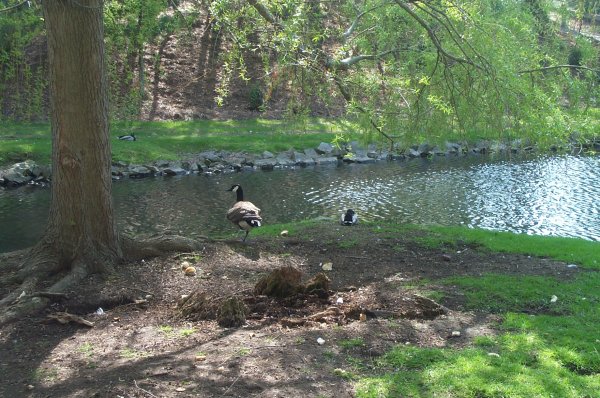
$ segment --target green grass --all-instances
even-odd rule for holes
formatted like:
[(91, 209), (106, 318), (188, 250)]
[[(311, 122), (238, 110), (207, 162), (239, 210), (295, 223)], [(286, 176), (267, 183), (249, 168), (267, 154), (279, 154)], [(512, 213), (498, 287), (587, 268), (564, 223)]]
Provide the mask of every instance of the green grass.
[(355, 348), (356, 347), (361, 347), (365, 345), (364, 339), (360, 338), (354, 338), (352, 339), (346, 339), (338, 341), (338, 345), (342, 348), (347, 349)]
[[(407, 243), (411, 241), (430, 247), (444, 249), (470, 246), (475, 250), (518, 253), (560, 260), (578, 265), (580, 269), (573, 278), (560, 278), (541, 276), (485, 275), (478, 277), (454, 277), (439, 281), (424, 281), (418, 287), (436, 293), (435, 286), (441, 284), (452, 285), (463, 292), (468, 310), (500, 314), (502, 319), (497, 326), (498, 335), (477, 338), (466, 348), (433, 348), (398, 345), (375, 362), (373, 370), (349, 358), (345, 359), (350, 370), (336, 369), (335, 376), (354, 382), (357, 397), (365, 398), (396, 397), (490, 398), (495, 397), (563, 397), (568, 398), (597, 397), (600, 389), (600, 271), (599, 261), (600, 243), (576, 239), (533, 236), (454, 227), (397, 225), (385, 223), (373, 222), (362, 225), (384, 239), (399, 239)], [(291, 236), (320, 236), (326, 238), (318, 221), (307, 221), (294, 229), (294, 225), (274, 226), (265, 234), (274, 236), (284, 229), (288, 229)], [(352, 339), (338, 342), (341, 348), (347, 349), (359, 346), (362, 340)]]
[(541, 257), (547, 257), (571, 263), (575, 263), (587, 268), (600, 270), (600, 243), (596, 242), (573, 238), (551, 237), (510, 233), (460, 227), (452, 227), (432, 226), (427, 228), (430, 233), (430, 242), (436, 241), (440, 244), (453, 244), (457, 242), (480, 245), (494, 252), (507, 252), (524, 254)]
[(380, 234), (382, 238), (395, 238), (410, 235), (421, 245), (430, 248), (453, 248), (466, 245), (470, 245), (484, 248), (493, 252), (515, 253), (548, 258), (575, 264), (586, 268), (600, 270), (600, 242), (588, 241), (582, 239), (519, 234), (456, 226), (424, 226), (375, 222), (364, 222), (363, 224), (369, 225), (374, 233)]
[[(113, 154), (113, 160), (131, 163), (141, 163), (154, 160), (178, 160), (182, 154), (199, 152), (212, 149), (258, 153), (265, 151), (280, 152), (291, 148), (302, 149), (315, 147), (321, 142), (331, 142), (337, 134), (345, 134), (353, 138), (359, 137), (357, 124), (341, 120), (328, 120), (315, 118), (302, 125), (287, 121), (256, 119), (229, 121), (213, 121), (203, 120), (195, 121), (136, 122), (112, 121), (110, 134)], [(0, 165), (27, 159), (49, 164), (51, 157), (51, 135), (49, 123), (26, 124), (22, 123), (6, 122), (0, 125)], [(116, 136), (134, 133), (138, 139), (134, 142), (119, 141)]]
[[(582, 274), (572, 282), (561, 282), (545, 277), (516, 277), (501, 275), (490, 275), (479, 278), (451, 278), (446, 281), (466, 289), (469, 309), (504, 312), (504, 320), (500, 326), (501, 333), (497, 336), (477, 338), (473, 346), (465, 349), (444, 349), (397, 346), (380, 359), (376, 373), (362, 375), (357, 382), (357, 397), (529, 397), (597, 397), (600, 390), (600, 335), (597, 330), (600, 323), (600, 273), (593, 272)], [(552, 315), (552, 308), (544, 307), (549, 313), (534, 315), (518, 312), (548, 302), (553, 293), (559, 297), (555, 304), (562, 316)]]

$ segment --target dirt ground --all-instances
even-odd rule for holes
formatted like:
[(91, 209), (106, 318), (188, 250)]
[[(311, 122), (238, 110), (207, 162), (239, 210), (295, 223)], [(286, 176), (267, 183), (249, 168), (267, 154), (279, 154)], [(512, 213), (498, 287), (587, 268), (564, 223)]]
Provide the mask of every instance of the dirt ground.
[[(121, 272), (104, 279), (93, 278), (43, 313), (0, 328), (0, 397), (344, 397), (354, 397), (353, 382), (343, 375), (357, 366), (368, 373), (378, 357), (397, 344), (433, 347), (459, 347), (469, 344), (475, 336), (496, 334), (495, 326), (500, 319), (497, 315), (464, 311), (462, 294), (451, 286), (435, 283), (441, 278), (454, 275), (479, 275), (487, 273), (546, 275), (568, 278), (578, 271), (558, 262), (528, 256), (486, 253), (465, 245), (444, 249), (427, 249), (402, 238), (373, 232), (373, 226), (350, 226), (323, 225), (299, 236), (268, 238), (250, 236), (245, 244), (235, 240), (206, 243), (202, 252), (176, 254), (123, 265)], [(254, 295), (254, 288), (258, 281), (275, 269), (288, 266), (301, 270), (304, 281), (323, 271), (332, 283), (327, 294), (298, 294), (282, 299)], [(204, 292), (216, 303), (232, 295), (243, 301), (247, 309), (245, 322), (241, 327), (222, 328), (215, 319), (192, 320), (181, 317), (178, 301), (194, 292)], [(47, 316), (62, 311), (78, 315), (94, 324), (90, 327), (73, 322), (62, 324)], [(196, 275), (187, 277), (181, 269), (183, 260), (196, 267)], [(431, 291), (445, 294), (438, 303), (425, 298)], [(102, 307), (104, 315), (95, 314)]]

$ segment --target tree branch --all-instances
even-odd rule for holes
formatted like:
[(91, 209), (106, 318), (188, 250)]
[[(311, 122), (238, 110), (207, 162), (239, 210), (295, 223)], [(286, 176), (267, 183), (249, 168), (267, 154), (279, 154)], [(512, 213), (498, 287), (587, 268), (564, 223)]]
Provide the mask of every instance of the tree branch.
[(364, 55), (351, 56), (341, 60), (328, 59), (326, 62), (326, 67), (330, 69), (338, 69), (345, 70), (349, 69), (353, 65), (364, 60), (373, 60), (381, 58), (386, 55), (387, 55), (396, 51), (395, 49), (393, 50), (389, 50), (378, 54)]
[(375, 10), (375, 9), (383, 7), (389, 4), (390, 3), (386, 3), (376, 6), (364, 11), (360, 12), (355, 19), (351, 25), (342, 35), (342, 38), (345, 42), (351, 34), (352, 36), (352, 34), (358, 25), (358, 24), (360, 20), (364, 15), (369, 13)]
[(0, 13), (7, 12), (18, 8), (26, 4), (30, 5), (31, 7), (30, 2), (29, 0), (25, 0), (20, 3), (1, 9), (0, 8)]
[(260, 3), (256, 0), (248, 0), (248, 2), (264, 19), (272, 24), (278, 26), (276, 27), (282, 28), (282, 25), (278, 22), (276, 18), (264, 4)]
[(467, 64), (479, 69), (483, 70), (484, 68), (467, 59), (457, 57), (452, 55), (445, 51), (438, 38), (427, 22), (414, 12), (412, 8), (406, 3), (400, 0), (395, 0), (395, 3), (404, 10), (416, 21), (425, 29), (432, 42), (440, 54), (442, 54), (444, 58), (463, 64)]

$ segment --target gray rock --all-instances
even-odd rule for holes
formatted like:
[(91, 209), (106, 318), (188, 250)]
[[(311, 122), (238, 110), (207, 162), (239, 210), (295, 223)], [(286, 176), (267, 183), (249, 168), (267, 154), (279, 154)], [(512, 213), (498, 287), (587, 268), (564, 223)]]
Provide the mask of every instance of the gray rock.
[(377, 159), (366, 156), (356, 156), (354, 160), (357, 163), (362, 164), (371, 163), (375, 163)]
[(128, 174), (130, 178), (141, 178), (148, 177), (154, 174), (152, 170), (145, 166), (133, 165), (134, 166), (130, 166), (128, 170)]
[(309, 148), (304, 150), (304, 154), (309, 157), (314, 159), (318, 157), (319, 156), (315, 149)]
[(449, 153), (458, 153), (462, 151), (462, 149), (461, 145), (457, 143), (447, 142), (446, 143), (446, 151)]
[(187, 173), (185, 169), (178, 167), (168, 167), (164, 169), (163, 168), (163, 173), (168, 176), (181, 175), (183, 175)]
[(275, 157), (275, 155), (269, 151), (264, 151), (262, 154), (262, 158), (265, 159), (271, 159)]
[(18, 171), (14, 171), (13, 169), (10, 169), (1, 174), (3, 179), (4, 179), (5, 183), (5, 184), (12, 185), (19, 185), (24, 184), (28, 182), (32, 179), (32, 176), (26, 176), (22, 174), (22, 173)]
[(412, 158), (421, 157), (421, 152), (416, 149), (412, 148), (409, 148), (406, 153), (408, 157)]
[(436, 146), (431, 149), (430, 153), (435, 155), (438, 156), (444, 156), (446, 153), (437, 146)]
[(388, 153), (386, 159), (390, 161), (396, 161), (403, 160), (405, 159), (405, 155), (397, 153)]
[(418, 146), (417, 150), (420, 154), (420, 156), (425, 157), (426, 157), (431, 154), (432, 154), (432, 150), (433, 148), (430, 144), (426, 143), (423, 143)]
[(205, 163), (208, 162), (207, 165), (214, 162), (218, 162), (222, 160), (222, 157), (214, 151), (206, 151), (199, 154), (199, 157), (203, 158)]
[(294, 152), (293, 157), (294, 160), (296, 164), (304, 167), (306, 166), (313, 165), (317, 162), (311, 157), (309, 157), (303, 153), (298, 152)]
[(295, 165), (295, 161), (292, 157), (293, 152), (287, 151), (286, 151), (277, 155), (275, 159), (276, 163), (276, 165), (286, 167)]
[(272, 159), (258, 159), (254, 161), (254, 166), (263, 170), (272, 170), (277, 162), (274, 158), (270, 158)]
[(28, 161), (17, 163), (12, 166), (8, 169), (0, 172), (0, 178), (2, 178), (3, 184), (15, 186), (24, 184), (32, 180), (35, 176), (31, 170), (34, 169), (38, 166), (33, 161), (29, 160)]
[(324, 157), (319, 157), (314, 160), (318, 163), (316, 164), (332, 164), (340, 162), (338, 161), (340, 160), (336, 157), (330, 156), (322, 156)]
[(319, 154), (330, 154), (332, 153), (334, 148), (333, 147), (331, 144), (323, 142), (322, 141), (316, 149), (315, 147), (315, 151)]

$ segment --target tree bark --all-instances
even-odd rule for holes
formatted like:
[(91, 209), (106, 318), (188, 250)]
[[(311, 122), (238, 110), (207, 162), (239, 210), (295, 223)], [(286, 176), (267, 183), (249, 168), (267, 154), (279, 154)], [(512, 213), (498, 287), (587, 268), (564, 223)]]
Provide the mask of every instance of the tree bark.
[(48, 39), (51, 104), (53, 176), (51, 191), (52, 195), (50, 212), (45, 235), (40, 244), (40, 250), (53, 252), (59, 267), (64, 269), (80, 263), (89, 272), (101, 271), (122, 257), (114, 216), (111, 192), (111, 150), (109, 138), (108, 107), (108, 97), (104, 55), (103, 10), (101, 0), (48, 0), (42, 1)]

